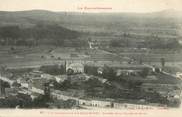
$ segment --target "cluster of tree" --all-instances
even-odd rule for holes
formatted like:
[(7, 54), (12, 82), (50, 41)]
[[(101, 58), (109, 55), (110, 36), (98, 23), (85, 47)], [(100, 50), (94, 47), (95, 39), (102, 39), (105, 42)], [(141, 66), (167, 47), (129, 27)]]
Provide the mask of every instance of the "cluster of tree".
[[(89, 79), (89, 80), (84, 82), (85, 86), (84, 84), (84, 89), (86, 93), (87, 96), (91, 97), (108, 98), (112, 98), (117, 99), (121, 98), (132, 99), (132, 95), (133, 97), (134, 95), (133, 99), (136, 98), (137, 98), (136, 96), (140, 97), (138, 96), (142, 94), (138, 94), (143, 92), (139, 92), (141, 91), (139, 90), (136, 91), (136, 87), (140, 86), (141, 84), (140, 82), (136, 82), (126, 81), (122, 80), (124, 81), (119, 85), (121, 85), (125, 88), (121, 89), (119, 88), (115, 85), (111, 83), (113, 82), (111, 81), (109, 81), (111, 84), (107, 83), (103, 83), (96, 78), (91, 78), (93, 79)], [(132, 90), (133, 92), (131, 92)], [(133, 95), (131, 94), (133, 93)], [(134, 93), (138, 93), (136, 94)]]
[(89, 47), (88, 42), (85, 40), (75, 39), (77, 40), (73, 39), (69, 39), (71, 40), (64, 40), (60, 43), (62, 44), (58, 44), (65, 47), (78, 47), (76, 48), (85, 47)]
[(84, 72), (89, 75), (92, 75), (97, 76), (98, 74), (97, 69), (99, 68), (95, 66), (91, 66), (85, 65), (84, 68)]
[(110, 46), (113, 47), (132, 47), (130, 48), (134, 47), (133, 48), (139, 47), (137, 48), (143, 48), (158, 49), (177, 49), (181, 47), (181, 46), (177, 39), (164, 39), (160, 38), (157, 36), (151, 36), (147, 38), (149, 39), (144, 40), (144, 42), (142, 41), (135, 44), (129, 44), (133, 41), (132, 38), (129, 38), (125, 36), (124, 39), (111, 40), (110, 42)]
[[(65, 40), (70, 40), (71, 45), (72, 46), (80, 46), (81, 44), (85, 44), (85, 42), (84, 42), (75, 38), (78, 38), (80, 34), (80, 33), (62, 27), (54, 24), (38, 24), (33, 27), (27, 28), (21, 28), (18, 26), (10, 26), (0, 27), (0, 41), (2, 45), (31, 45), (48, 44), (52, 44), (60, 46), (64, 46), (64, 44), (68, 46), (70, 46), (69, 44), (67, 44)], [(77, 40), (77, 41), (73, 41), (75, 40), (75, 39)]]
[(120, 38), (122, 39), (115, 40), (111, 40), (110, 42), (110, 46), (113, 47), (129, 47), (130, 45), (130, 43), (131, 39), (130, 41), (131, 35), (132, 34), (127, 33), (123, 33), (122, 37)]
[[(99, 74), (98, 71), (98, 67), (94, 66), (86, 66), (88, 65), (84, 66), (84, 71), (85, 73), (90, 75), (99, 76), (109, 80), (110, 81), (115, 80), (119, 77), (117, 76), (116, 75), (116, 71), (112, 68), (108, 66), (105, 65), (103, 68), (102, 74)], [(150, 71), (149, 68), (144, 68), (140, 71), (142, 72), (138, 72), (138, 76), (143, 77), (141, 78), (146, 78), (148, 75)], [(129, 74), (128, 77), (130, 76)]]
[(138, 86), (142, 83), (137, 82), (133, 83), (135, 82), (129, 82), (130, 86), (134, 88), (135, 90), (131, 90), (132, 88), (130, 90), (124, 89), (119, 89), (111, 85), (105, 85), (105, 88), (102, 95), (101, 94), (102, 98), (107, 98), (105, 97), (110, 98), (119, 99), (123, 98), (121, 99), (137, 100), (144, 99), (148, 102), (153, 103), (168, 104), (170, 102), (167, 99), (167, 98), (161, 96), (159, 93), (155, 92), (147, 92), (140, 90), (138, 90), (136, 91), (136, 88), (133, 87)]
[(70, 99), (66, 100), (62, 100), (58, 99), (60, 100), (54, 100), (52, 103), (51, 102), (49, 107), (53, 106), (55, 109), (55, 107), (58, 108), (66, 109), (70, 109), (74, 107), (77, 107), (78, 105), (76, 100)]
[(40, 69), (40, 71), (44, 71), (42, 72), (53, 75), (59, 75), (67, 73), (66, 72), (65, 66), (63, 65), (44, 65), (46, 66), (41, 66)]
[(174, 99), (170, 100), (167, 100), (167, 105), (171, 107), (180, 107), (181, 103), (181, 100), (179, 99)]
[(129, 47), (129, 41), (131, 40), (127, 39), (122, 39), (124, 40), (111, 40), (110, 43), (110, 47)]
[(116, 74), (113, 68), (110, 67), (105, 65), (103, 68), (102, 74), (99, 74), (98, 69), (98, 67), (94, 66), (86, 66), (88, 65), (84, 66), (84, 71), (85, 73), (90, 75), (99, 76), (109, 80), (114, 80), (116, 76)]
[(176, 49), (180, 47), (180, 45), (177, 39), (168, 39), (166, 40), (158, 38), (153, 38), (155, 39), (149, 39), (145, 41), (145, 45), (149, 48), (154, 49), (158, 48), (156, 49)]
[(103, 90), (104, 86), (103, 88), (104, 84), (100, 82), (97, 78), (90, 78), (90, 79), (84, 82), (84, 87), (83, 87), (85, 91), (87, 96), (92, 97), (96, 97), (100, 96), (101, 98)]
[[(1, 80), (0, 81), (0, 86), (3, 88), (10, 88), (10, 84)], [(1, 88), (1, 90), (2, 90), (2, 89)]]
[(33, 68), (22, 68), (18, 69), (7, 69), (7, 72), (9, 72), (13, 74), (14, 76), (19, 75), (20, 75), (31, 72), (32, 70), (33, 72)]
[(141, 72), (139, 72), (139, 74), (142, 78), (146, 78), (148, 75), (150, 71), (149, 68), (143, 68)]
[(39, 96), (32, 101), (32, 107), (35, 108), (44, 108), (48, 107), (48, 103), (47, 105), (48, 102), (45, 96), (43, 95), (41, 95)]
[(103, 69), (103, 71), (102, 75), (104, 78), (109, 80), (110, 81), (117, 79), (116, 78), (116, 73), (114, 69), (110, 67), (105, 65)]
[(22, 108), (31, 108), (32, 106), (32, 100), (30, 96), (22, 94), (18, 94), (17, 96), (9, 96), (4, 99), (1, 99), (0, 102), (0, 107), (3, 108), (13, 108), (17, 107)]
[(73, 87), (73, 84), (71, 84), (71, 81), (67, 79), (68, 80), (65, 80), (61, 83), (59, 83), (55, 81), (53, 82), (54, 88), (54, 89), (59, 90), (66, 90)]

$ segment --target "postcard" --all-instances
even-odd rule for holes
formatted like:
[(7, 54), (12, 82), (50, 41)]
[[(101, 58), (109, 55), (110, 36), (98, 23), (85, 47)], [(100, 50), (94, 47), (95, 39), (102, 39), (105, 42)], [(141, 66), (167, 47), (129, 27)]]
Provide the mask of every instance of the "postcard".
[(182, 95), (182, 0), (0, 0), (0, 117), (30, 117), (34, 116), (43, 117), (70, 117), (74, 116), (79, 117), (155, 117), (179, 117), (182, 113), (182, 107), (181, 103)]

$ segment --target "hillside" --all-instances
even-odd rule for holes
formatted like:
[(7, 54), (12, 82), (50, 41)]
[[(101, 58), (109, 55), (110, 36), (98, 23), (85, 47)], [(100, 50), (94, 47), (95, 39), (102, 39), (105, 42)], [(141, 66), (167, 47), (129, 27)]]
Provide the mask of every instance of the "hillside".
[[(37, 45), (57, 45), (55, 46), (59, 45), (59, 46), (63, 45), (65, 40), (72, 42), (75, 41), (80, 41), (77, 39), (79, 36), (81, 34), (76, 31), (73, 31), (69, 29), (59, 26), (55, 24), (48, 24), (40, 23), (28, 28), (24, 28), (17, 25), (7, 26), (9, 25), (0, 27), (0, 44), (3, 45), (30, 45), (28, 46)], [(75, 45), (74, 43), (73, 45)]]
[(64, 27), (78, 31), (84, 32), (97, 33), (107, 33), (114, 34), (118, 35), (124, 32), (129, 32), (135, 34), (139, 34), (143, 35), (152, 33), (164, 35), (175, 36), (182, 33), (179, 33), (178, 31), (182, 24), (182, 17), (181, 12), (179, 12), (172, 10), (167, 10), (158, 12), (148, 13), (95, 13), (91, 13), (61, 12), (54, 12), (43, 10), (33, 10), (29, 11), (25, 11), (9, 12), (1, 11), (0, 14), (0, 26), (7, 25), (15, 25), (13, 24), (19, 25), (25, 27), (29, 27), (34, 25), (40, 22), (52, 23), (56, 23)]

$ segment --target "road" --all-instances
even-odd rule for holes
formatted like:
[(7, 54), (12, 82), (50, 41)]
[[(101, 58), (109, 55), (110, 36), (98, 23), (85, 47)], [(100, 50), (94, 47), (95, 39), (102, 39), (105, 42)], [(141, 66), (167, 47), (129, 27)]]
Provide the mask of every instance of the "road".
[(11, 85), (16, 81), (12, 80), (11, 80), (7, 78), (0, 75), (0, 80), (5, 81), (3, 82), (7, 82)]

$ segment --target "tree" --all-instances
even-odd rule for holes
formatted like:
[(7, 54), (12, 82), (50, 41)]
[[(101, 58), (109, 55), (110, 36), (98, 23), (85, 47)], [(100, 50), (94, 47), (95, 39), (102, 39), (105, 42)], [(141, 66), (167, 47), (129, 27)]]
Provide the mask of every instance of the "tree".
[(65, 90), (71, 87), (71, 85), (72, 85), (70, 80), (68, 78), (67, 80), (63, 80), (65, 81), (61, 84), (60, 88), (63, 90)]
[(84, 71), (86, 74), (93, 75), (97, 76), (98, 75), (97, 71), (98, 67), (94, 66), (90, 66), (86, 65), (84, 67)]
[(117, 40), (111, 40), (110, 42), (110, 46), (113, 47), (120, 47), (121, 45), (119, 41)]
[(165, 65), (165, 59), (163, 58), (161, 58), (161, 65), (163, 69)]
[(148, 76), (149, 73), (149, 69), (147, 68), (143, 68), (142, 73), (141, 71), (140, 76), (144, 78)]
[(47, 102), (47, 100), (44, 95), (39, 95), (38, 97), (34, 99), (32, 103), (33, 107), (40, 108), (44, 108), (49, 106), (46, 104)]
[(49, 74), (54, 75), (56, 75), (65, 74), (65, 70), (64, 65), (44, 65), (46, 66), (41, 66), (40, 69), (40, 71), (42, 71)]
[(113, 68), (111, 68), (105, 65), (104, 68), (103, 73), (103, 77), (109, 80), (114, 80), (116, 76)]
[(50, 84), (49, 83), (45, 83), (44, 86), (44, 97), (46, 101), (49, 101), (51, 99), (50, 92), (50, 85), (49, 87)]
[(142, 64), (143, 62), (142, 58), (139, 59), (139, 64)]
[(0, 34), (2, 37), (2, 38), (6, 39), (6, 44), (9, 45), (10, 43), (15, 44), (17, 39), (20, 37), (20, 28), (17, 26), (7, 26), (0, 28)]

